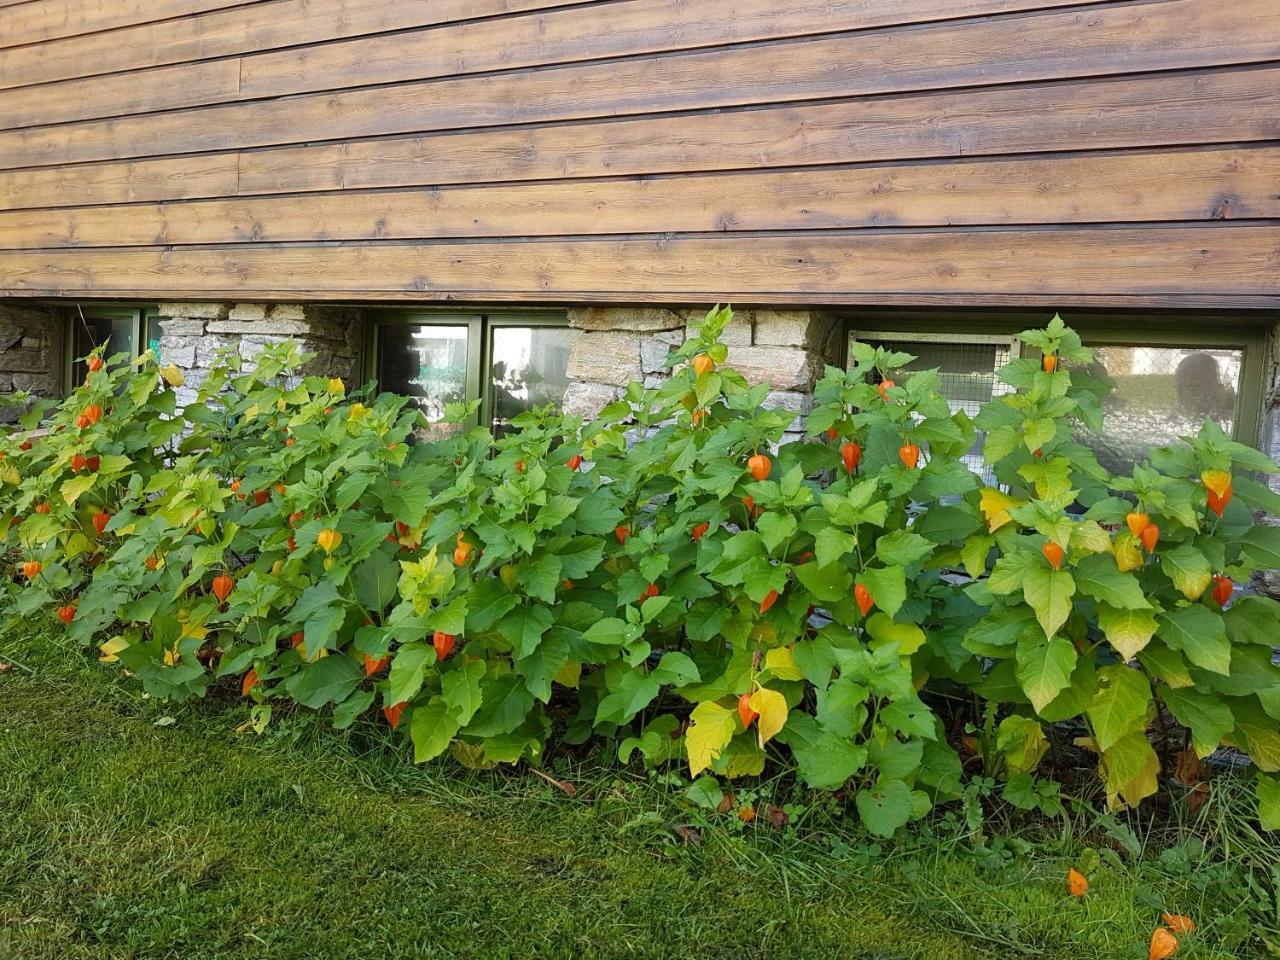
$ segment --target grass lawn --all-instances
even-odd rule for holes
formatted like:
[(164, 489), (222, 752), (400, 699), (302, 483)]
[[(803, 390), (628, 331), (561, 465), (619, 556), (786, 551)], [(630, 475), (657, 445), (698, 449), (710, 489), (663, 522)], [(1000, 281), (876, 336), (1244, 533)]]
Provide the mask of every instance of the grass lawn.
[[(1277, 854), (1234, 813), (1236, 788), (1224, 784), (1194, 831), (1135, 847), (1137, 825), (1082, 814), (1036, 828), (1036, 843), (1000, 839), (1001, 824), (988, 821), (984, 843), (953, 813), (898, 845), (874, 845), (841, 816), (836, 800), (794, 797), (790, 826), (777, 830), (763, 816), (747, 827), (731, 815), (704, 814), (687, 802), (677, 780), (582, 765), (557, 771), (580, 789), (574, 798), (525, 769), (472, 773), (447, 760), (419, 768), (375, 725), (336, 734), (312, 716), (288, 717), (263, 736), (235, 732), (245, 708), (206, 702), (177, 706), (150, 702), (116, 672), (49, 645), (6, 637), (0, 651), (25, 665), (0, 677), (0, 958), (358, 958), (439, 957), (960, 958), (1141, 958), (1161, 908), (1193, 915), (1202, 929), (1184, 943), (1178, 959), (1266, 956), (1260, 937), (1278, 942)], [(1085, 846), (1103, 848), (1087, 899), (1075, 902), (1065, 893), (1063, 874)]]

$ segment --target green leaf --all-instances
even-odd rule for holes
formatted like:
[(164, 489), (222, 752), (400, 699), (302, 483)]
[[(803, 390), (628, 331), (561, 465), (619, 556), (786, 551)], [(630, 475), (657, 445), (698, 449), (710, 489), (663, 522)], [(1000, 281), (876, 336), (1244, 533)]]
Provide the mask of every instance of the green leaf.
[(1227, 637), (1225, 625), (1221, 616), (1202, 605), (1196, 604), (1160, 616), (1157, 634), (1171, 649), (1182, 651), (1191, 662), (1209, 671), (1225, 675), (1230, 673), (1230, 643)]
[(451, 715), (459, 726), (466, 726), (470, 721), (482, 703), (481, 681), (486, 671), (485, 662), (479, 659), (468, 659), (454, 669), (442, 672), (441, 679), (443, 701), (448, 707)]
[(317, 709), (328, 703), (337, 703), (345, 700), (363, 678), (363, 672), (353, 659), (346, 656), (336, 655), (322, 658), (313, 663), (304, 666), (284, 682), (285, 689), (293, 699), (303, 706)]
[(873, 787), (864, 788), (856, 793), (855, 802), (862, 822), (873, 835), (890, 839), (897, 830), (910, 820), (913, 800), (911, 788), (902, 780), (882, 780)]
[(834, 563), (827, 566), (821, 566), (814, 562), (793, 567), (793, 571), (800, 582), (817, 600), (824, 602), (835, 602), (848, 598), (852, 587), (850, 575), (844, 567)]
[(1193, 745), (1198, 757), (1203, 758), (1214, 752), (1235, 727), (1234, 717), (1230, 709), (1219, 697), (1203, 694), (1193, 689), (1177, 689), (1161, 687), (1161, 698), (1177, 721), (1192, 731)]
[(1013, 714), (1001, 721), (997, 731), (996, 747), (1005, 758), (1007, 770), (1012, 774), (1024, 773), (1034, 770), (1048, 749), (1048, 743), (1042, 724), (1036, 719)]
[(1126, 610), (1145, 610), (1151, 607), (1137, 578), (1131, 573), (1119, 571), (1114, 556), (1108, 553), (1097, 553), (1082, 558), (1074, 570), (1074, 581), (1079, 592), (1111, 607)]
[(1280, 777), (1272, 776), (1259, 772), (1256, 777), (1256, 790), (1259, 803), (1259, 814), (1260, 824), (1263, 830), (1272, 831), (1280, 831)]
[(1161, 554), (1161, 568), (1187, 600), (1195, 601), (1199, 599), (1210, 584), (1212, 577), (1212, 567), (1204, 554), (1189, 544), (1184, 544)]
[(375, 698), (375, 692), (371, 690), (357, 690), (352, 693), (340, 704), (335, 709), (333, 722), (335, 729), (342, 730), (348, 729), (372, 704)]
[(459, 724), (442, 698), (434, 696), (427, 704), (418, 706), (413, 709), (410, 722), (410, 736), (414, 746), (414, 763), (426, 762), (442, 754), (458, 731)]
[(756, 522), (756, 528), (760, 535), (766, 549), (771, 552), (787, 540), (796, 532), (797, 522), (793, 515), (773, 512), (766, 512), (759, 517)]
[(498, 625), (498, 629), (506, 640), (512, 644), (513, 654), (516, 659), (523, 659), (537, 649), (542, 637), (551, 627), (553, 620), (551, 612), (544, 606), (531, 605), (517, 608), (503, 618)]
[(934, 544), (923, 537), (905, 530), (895, 530), (879, 538), (876, 542), (876, 557), (888, 566), (908, 566), (928, 556), (934, 548)]
[(1098, 606), (1098, 617), (1099, 625), (1114, 649), (1126, 660), (1130, 660), (1146, 647), (1156, 632), (1158, 624), (1153, 611), (1142, 609), (1119, 610), (1100, 602)]
[(397, 587), (400, 571), (398, 565), (383, 552), (379, 551), (372, 554), (355, 567), (352, 576), (357, 598), (367, 611), (382, 613), (397, 595)]
[(1025, 599), (1035, 612), (1038, 620), (1047, 637), (1053, 637), (1066, 621), (1072, 609), (1072, 601), (1076, 588), (1072, 575), (1067, 570), (1053, 571), (1037, 565), (1027, 567), (1022, 579), (1022, 586)]
[(865, 624), (865, 629), (872, 640), (868, 645), (870, 649), (877, 650), (891, 643), (897, 644), (898, 652), (904, 656), (912, 656), (925, 642), (925, 633), (918, 625), (911, 623), (895, 623), (889, 615), (883, 612), (875, 612), (869, 616)]
[(598, 702), (595, 719), (597, 724), (613, 723), (620, 724), (626, 723), (653, 701), (660, 691), (660, 683), (643, 667), (619, 670), (613, 665), (605, 672), (610, 692)]
[(61, 486), (61, 491), (64, 501), (69, 505), (75, 504), (79, 497), (93, 487), (98, 475), (93, 472), (64, 481)]
[(839, 788), (866, 764), (867, 750), (845, 738), (822, 730), (812, 716), (796, 711), (789, 717), (786, 725), (776, 739), (791, 748), (801, 778), (810, 788), (828, 790)]
[(906, 599), (906, 583), (905, 570), (898, 565), (881, 568), (866, 568), (857, 576), (857, 582), (866, 587), (877, 607), (891, 617), (895, 616)]
[(1128, 734), (1142, 731), (1145, 727), (1146, 717), (1152, 698), (1150, 686), (1146, 678), (1140, 671), (1121, 665), (1111, 665), (1098, 670), (1098, 690), (1086, 712), (1092, 724), (1099, 749), (1105, 751)]
[(583, 639), (590, 643), (608, 646), (622, 646), (637, 638), (642, 632), (640, 628), (617, 618), (603, 618), (590, 625), (583, 634)]
[(724, 793), (715, 777), (708, 775), (703, 775), (694, 780), (686, 791), (686, 796), (697, 806), (710, 810), (716, 810), (724, 799)]
[(533, 696), (518, 676), (504, 676), (482, 686), (482, 704), (467, 728), (468, 734), (480, 737), (491, 737), (511, 732), (523, 723), (533, 705)]
[(819, 569), (828, 567), (854, 551), (856, 547), (856, 540), (853, 534), (835, 527), (828, 526), (820, 530), (815, 536), (815, 544), (814, 548), (817, 565)]
[(1045, 707), (1064, 689), (1069, 686), (1077, 658), (1077, 653), (1071, 642), (1055, 635), (1048, 639), (1037, 637), (1025, 639), (1018, 643), (1016, 675), (1023, 690), (1037, 711)]
[(427, 644), (414, 642), (401, 646), (394, 655), (388, 679), (388, 687), (384, 697), (388, 703), (397, 704), (410, 700), (420, 691), (424, 678), (425, 667), (435, 662), (436, 657), (435, 650)]
[(1135, 806), (1148, 796), (1156, 793), (1159, 760), (1144, 732), (1134, 732), (1124, 736), (1103, 753), (1101, 768), (1108, 797), (1121, 799), (1130, 806)]
[(546, 554), (521, 569), (519, 579), (529, 596), (548, 604), (555, 603), (557, 589), (564, 579), (562, 563), (558, 556)]
[(1263, 524), (1252, 525), (1241, 539), (1243, 560), (1254, 569), (1280, 569), (1280, 528)]

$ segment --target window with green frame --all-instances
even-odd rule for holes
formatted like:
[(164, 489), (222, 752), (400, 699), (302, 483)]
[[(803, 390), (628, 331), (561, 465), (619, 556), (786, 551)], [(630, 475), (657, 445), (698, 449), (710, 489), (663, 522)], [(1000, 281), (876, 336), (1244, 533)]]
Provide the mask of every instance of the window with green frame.
[[(1089, 374), (1110, 384), (1111, 391), (1104, 403), (1105, 421), (1101, 432), (1082, 432), (1080, 437), (1110, 471), (1127, 473), (1150, 449), (1197, 430), (1205, 418), (1215, 419), (1231, 436), (1255, 445), (1259, 437), (1268, 331), (1275, 318), (1223, 315), (1170, 316), (1063, 312), (1063, 318), (1096, 354)], [(1000, 366), (1022, 353), (1017, 332), (1044, 324), (1050, 317), (1041, 314), (960, 312), (942, 313), (870, 311), (848, 318), (849, 339), (875, 343), (915, 355), (919, 358), (901, 372), (938, 367), (944, 395), (952, 407), (973, 414), (982, 403), (1012, 390), (995, 375)], [(981, 469), (981, 438), (967, 459), (975, 469)]]
[(452, 428), (440, 422), (449, 403), (480, 401), (479, 421), (491, 424), (496, 434), (505, 431), (517, 415), (534, 407), (560, 403), (568, 385), (567, 366), (573, 335), (563, 313), (499, 312), (444, 312), (392, 309), (367, 311), (366, 374), (377, 380), (379, 388), (411, 397), (433, 427), (426, 434), (433, 437), (445, 436)]
[(105, 345), (105, 356), (123, 353), (135, 358), (147, 349), (153, 349), (159, 357), (159, 341), (161, 334), (154, 305), (135, 304), (77, 304), (68, 308), (68, 330), (64, 376), (69, 387), (82, 381), (86, 373), (84, 358), (97, 347)]

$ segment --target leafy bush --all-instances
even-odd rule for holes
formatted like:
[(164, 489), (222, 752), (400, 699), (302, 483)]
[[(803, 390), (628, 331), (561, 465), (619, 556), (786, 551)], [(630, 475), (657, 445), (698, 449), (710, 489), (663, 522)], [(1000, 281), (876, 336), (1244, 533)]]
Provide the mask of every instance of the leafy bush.
[[(974, 421), (948, 409), (934, 371), (888, 380), (910, 357), (856, 344), (848, 371), (828, 367), (807, 420), (808, 441), (778, 445), (794, 414), (762, 408), (766, 390), (724, 367), (723, 309), (671, 356), (675, 372), (658, 390), (635, 385), (590, 423), (542, 409), (524, 414), (501, 440), (474, 426), (438, 442), (413, 442), (419, 416), (394, 395), (347, 394), (341, 381), (296, 374), (302, 359), (292, 344), (268, 348), (247, 372), (234, 355), (222, 358), (186, 411), (175, 414), (176, 369), (91, 357), (89, 377), (37, 433), (35, 413), (2, 444), (0, 529), (14, 572), (3, 595), (9, 630), (38, 618), (61, 618), (69, 635), (135, 674), (150, 695), (185, 700), (219, 683), (253, 700), (252, 723), (261, 729), (280, 700), (331, 711), (340, 728), (376, 710), (410, 739), (418, 762), (449, 751), (469, 765), (537, 759), (553, 731), (566, 743), (612, 738), (623, 761), (685, 762), (692, 777), (759, 775), (770, 753), (814, 789), (847, 787), (867, 828), (884, 835), (962, 792), (962, 757), (976, 756), (1013, 802), (1052, 810), (1057, 788), (1033, 777), (1050, 745), (1071, 737), (1094, 754), (1110, 802), (1133, 805), (1155, 792), (1162, 761), (1170, 770), (1184, 727), (1199, 758), (1228, 743), (1248, 752), (1258, 768), (1263, 823), (1280, 822), (1280, 667), (1271, 663), (1280, 615), (1276, 601), (1236, 591), (1257, 568), (1280, 567), (1280, 529), (1255, 523), (1251, 507), (1277, 512), (1278, 497), (1249, 475), (1279, 468), (1211, 423), (1180, 446), (1159, 449), (1129, 476), (1109, 476), (1077, 436), (1101, 425), (1100, 386), (1078, 372), (1092, 358), (1061, 320), (1021, 336), (1044, 357), (1014, 360), (999, 375), (1017, 391), (988, 403)], [(980, 437), (991, 486), (961, 461)]]

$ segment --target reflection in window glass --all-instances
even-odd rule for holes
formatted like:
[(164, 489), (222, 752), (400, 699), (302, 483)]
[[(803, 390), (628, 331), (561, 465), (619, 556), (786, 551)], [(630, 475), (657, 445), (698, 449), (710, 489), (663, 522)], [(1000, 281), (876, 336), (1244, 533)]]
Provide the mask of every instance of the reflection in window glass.
[(1095, 363), (1086, 373), (1111, 385), (1111, 393), (1103, 399), (1104, 423), (1102, 432), (1081, 437), (1095, 452), (1101, 464), (1112, 472), (1128, 474), (1135, 463), (1144, 460), (1150, 447), (1176, 442), (1179, 437), (1194, 434), (1206, 418), (1215, 420), (1229, 434), (1233, 433), (1244, 354), (1241, 350), (1158, 346), (1094, 346)]
[(82, 316), (76, 315), (72, 322), (72, 356), (75, 361), (75, 382), (83, 381), (87, 371), (82, 359), (99, 346), (106, 344), (103, 356), (108, 357), (120, 353), (133, 353), (134, 317), (130, 315), (102, 316)]
[(413, 398), (418, 408), (434, 426), (424, 434), (424, 439), (439, 439), (458, 431), (458, 425), (440, 424), (447, 403), (461, 403), (466, 400), (468, 328), (464, 326), (390, 324), (378, 328), (378, 378), (381, 389)]
[(575, 332), (561, 327), (500, 326), (492, 329), (490, 378), (492, 402), (493, 428), (496, 434), (505, 430), (516, 416), (535, 407), (560, 403), (568, 386), (567, 369), (569, 351)]
[[(936, 339), (891, 338), (879, 337), (864, 341), (886, 349), (914, 355), (917, 359), (902, 369), (891, 371), (890, 375), (901, 384), (909, 373), (937, 368), (941, 384), (941, 394), (947, 400), (952, 413), (962, 409), (971, 418), (975, 417), (983, 404), (999, 396), (1012, 393), (1014, 389), (998, 379), (997, 372), (1011, 360), (1010, 342), (1006, 340), (982, 342), (949, 339), (940, 336)], [(982, 453), (985, 434), (979, 430), (975, 445), (961, 459), (989, 482), (993, 482), (993, 475), (984, 467)]]

